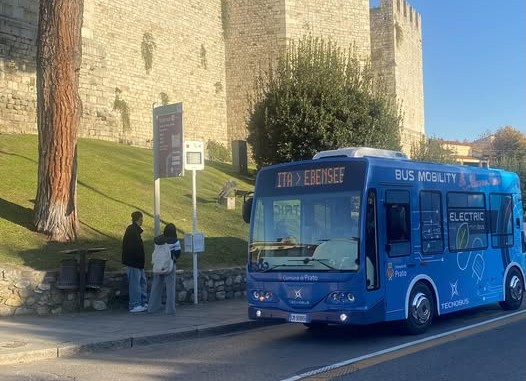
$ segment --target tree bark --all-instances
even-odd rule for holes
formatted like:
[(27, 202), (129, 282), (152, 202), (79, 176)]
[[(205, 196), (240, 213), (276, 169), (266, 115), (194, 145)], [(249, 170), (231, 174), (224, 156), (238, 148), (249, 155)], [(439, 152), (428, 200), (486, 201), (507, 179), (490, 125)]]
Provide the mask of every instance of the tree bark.
[(41, 0), (37, 42), (37, 110), (38, 136), (38, 184), (35, 205), (34, 223), (37, 231), (48, 235), (51, 240), (61, 242), (71, 242), (77, 239), (79, 229), (76, 194), (77, 186), (77, 136), (82, 110), (82, 106), (78, 91), (82, 52), (81, 30), (83, 17), (83, 0)]

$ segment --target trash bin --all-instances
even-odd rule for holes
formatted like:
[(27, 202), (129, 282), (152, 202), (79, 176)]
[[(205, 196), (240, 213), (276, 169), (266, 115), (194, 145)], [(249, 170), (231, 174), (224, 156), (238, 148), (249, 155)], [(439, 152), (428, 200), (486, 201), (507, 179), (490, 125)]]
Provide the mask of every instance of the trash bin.
[(58, 281), (56, 285), (58, 289), (75, 289), (79, 287), (79, 280), (78, 267), (79, 265), (77, 259), (66, 259), (61, 261), (61, 264)]
[(99, 288), (103, 285), (104, 277), (105, 266), (106, 260), (102, 259), (92, 258), (88, 262), (88, 268), (86, 276), (86, 287), (93, 288)]

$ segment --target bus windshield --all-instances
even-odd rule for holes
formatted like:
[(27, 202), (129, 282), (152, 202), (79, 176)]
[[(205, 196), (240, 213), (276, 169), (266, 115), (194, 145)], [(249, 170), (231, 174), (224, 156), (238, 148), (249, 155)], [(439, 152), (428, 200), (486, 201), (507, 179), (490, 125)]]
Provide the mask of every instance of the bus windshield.
[(256, 198), (253, 219), (253, 227), (250, 238), (249, 257), (249, 270), (261, 272), (280, 271), (357, 271), (359, 264), (359, 252), (361, 192), (357, 191), (287, 195), (276, 197), (264, 197)]

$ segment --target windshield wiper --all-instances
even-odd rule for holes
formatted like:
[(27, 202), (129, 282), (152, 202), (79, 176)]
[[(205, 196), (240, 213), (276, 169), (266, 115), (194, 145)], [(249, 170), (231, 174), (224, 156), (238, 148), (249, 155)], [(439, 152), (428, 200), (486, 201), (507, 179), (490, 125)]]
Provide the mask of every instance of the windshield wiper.
[(261, 272), (266, 272), (271, 271), (277, 268), (282, 267), (301, 267), (305, 265), (299, 264), (277, 264), (267, 269), (262, 270)]
[(324, 261), (329, 261), (329, 259), (315, 258), (311, 258), (307, 257), (303, 259), (291, 260), (292, 261), (300, 261), (304, 263), (304, 264), (308, 264), (310, 262), (317, 262), (322, 264), (328, 268), (334, 270), (340, 270), (327, 263)]
[(342, 237), (328, 238), (318, 239), (317, 242), (328, 242), (334, 240), (347, 240), (355, 242), (357, 242), (360, 240), (359, 237), (352, 236), (350, 237)]
[(309, 246), (309, 244), (299, 243), (295, 242), (277, 241), (260, 241), (256, 242), (252, 242), (250, 245), (251, 250), (271, 250), (284, 249), (299, 248)]

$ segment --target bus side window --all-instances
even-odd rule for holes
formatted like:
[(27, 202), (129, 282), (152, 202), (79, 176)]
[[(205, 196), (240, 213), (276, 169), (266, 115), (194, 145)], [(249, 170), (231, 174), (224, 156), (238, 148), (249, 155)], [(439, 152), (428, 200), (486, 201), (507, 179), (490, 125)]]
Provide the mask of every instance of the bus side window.
[(512, 247), (513, 245), (513, 200), (511, 194), (501, 194), (491, 193), (489, 198), (490, 200), (490, 209), (489, 213), (491, 240), (491, 244), (493, 248)]
[(388, 242), (394, 242), (405, 241), (409, 240), (409, 235), (407, 223), (407, 215), (406, 206), (401, 205), (392, 204), (388, 210)]
[(420, 236), (422, 248), (422, 253), (430, 255), (443, 253), (444, 247), (443, 227), (442, 208), (442, 201), (441, 192), (434, 190), (422, 190), (420, 193)]
[(386, 252), (387, 250), (390, 256), (401, 256), (410, 254), (410, 242), (411, 238), (410, 233), (410, 217), (409, 192), (394, 190), (392, 191), (386, 191), (386, 217), (387, 239)]

